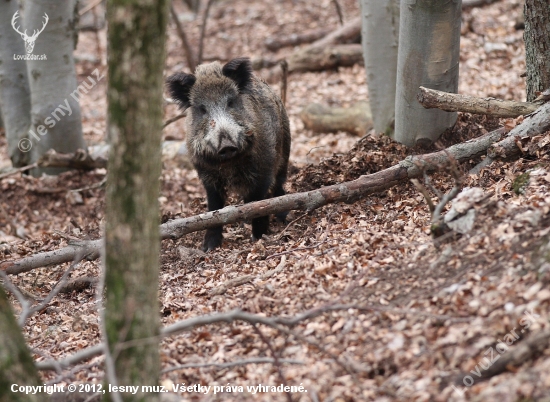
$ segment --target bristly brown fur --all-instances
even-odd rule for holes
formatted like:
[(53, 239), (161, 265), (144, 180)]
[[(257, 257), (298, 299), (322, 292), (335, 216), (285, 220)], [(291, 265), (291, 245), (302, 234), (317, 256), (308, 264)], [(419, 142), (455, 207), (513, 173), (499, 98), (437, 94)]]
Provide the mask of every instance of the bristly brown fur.
[[(237, 58), (223, 66), (217, 62), (198, 66), (194, 75), (179, 73), (169, 78), (168, 87), (171, 94), (183, 108), (190, 108), (187, 124), (187, 143), (192, 161), (206, 190), (209, 210), (219, 209), (224, 206), (228, 190), (233, 190), (243, 197), (245, 202), (260, 200), (268, 197), (284, 195), (283, 185), (286, 180), (291, 138), (287, 114), (280, 98), (267, 84), (253, 75), (249, 58)], [(222, 227), (207, 230), (202, 248), (209, 251), (222, 243)], [(269, 217), (253, 219), (253, 238), (259, 238), (268, 231)], [(278, 217), (284, 219), (285, 213)]]

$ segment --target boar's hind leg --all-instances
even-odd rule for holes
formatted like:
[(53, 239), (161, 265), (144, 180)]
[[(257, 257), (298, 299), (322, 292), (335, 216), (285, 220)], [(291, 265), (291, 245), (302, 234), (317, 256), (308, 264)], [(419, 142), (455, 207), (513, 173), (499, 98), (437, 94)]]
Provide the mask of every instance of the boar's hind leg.
[[(267, 233), (269, 225), (269, 216), (265, 216), (261, 217), (255, 218), (252, 221), (252, 240), (254, 241), (260, 239), (263, 235)], [(250, 192), (244, 199), (245, 203), (262, 200), (266, 198), (269, 186), (269, 181), (264, 181), (259, 184), (256, 189)]]
[[(284, 169), (280, 171), (276, 178), (275, 183), (273, 190), (273, 197), (277, 197), (285, 195), (286, 193), (283, 187), (283, 185), (286, 181), (287, 178), (286, 165)], [(278, 212), (275, 216), (278, 220), (282, 222), (286, 222), (286, 218), (289, 211)]]
[[(205, 251), (209, 251), (214, 249), (220, 246), (222, 242), (223, 238), (222, 231), (223, 227), (222, 225), (207, 229), (205, 235), (202, 249)], [(217, 210), (223, 208), (225, 203), (225, 194), (219, 191), (213, 186), (205, 186), (207, 196), (208, 210), (211, 211)]]

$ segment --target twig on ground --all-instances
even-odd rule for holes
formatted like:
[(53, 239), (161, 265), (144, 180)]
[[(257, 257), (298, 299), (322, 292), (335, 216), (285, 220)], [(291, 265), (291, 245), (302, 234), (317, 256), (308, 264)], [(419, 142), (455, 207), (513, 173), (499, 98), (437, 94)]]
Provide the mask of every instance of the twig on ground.
[(30, 165), (14, 169), (5, 173), (0, 175), (0, 180), (15, 174), (18, 173), (22, 173), (32, 169), (38, 167), (38, 164), (36, 162)]
[[(27, 299), (22, 293), (20, 289), (12, 283), (8, 276), (5, 272), (0, 270), (0, 276), (3, 280), (3, 284), (4, 288), (15, 296), (21, 306), (22, 311), (20, 316), (22, 316), (24, 312), (29, 312), (31, 304)], [(23, 327), (24, 321), (22, 325), (19, 319), (18, 324)]]
[(333, 4), (334, 2), (335, 7), (340, 23), (340, 25), (344, 26), (344, 22), (343, 13), (341, 7), (338, 1), (339, 0), (332, 0)]
[(428, 205), (430, 213), (432, 213), (433, 214), (435, 207), (432, 200), (430, 195), (429, 194), (427, 189), (416, 179), (410, 179), (413, 184), (417, 189), (424, 197)]
[[(263, 333), (257, 325), (252, 325), (253, 329), (258, 335), (269, 350), (273, 358), (274, 362), (274, 366), (276, 367), (281, 384), (286, 388), (287, 384), (285, 377), (284, 377), (281, 364), (279, 360), (278, 354), (273, 347), (270, 341), (265, 337)], [(292, 402), (292, 397), (289, 391), (286, 391), (285, 394), (288, 402)]]
[(185, 112), (183, 112), (179, 114), (171, 118), (170, 118), (163, 123), (163, 129), (167, 127), (169, 125), (183, 118), (184, 117), (186, 117), (187, 113)]
[[(315, 345), (313, 341), (293, 332), (288, 328), (292, 328), (306, 320), (312, 319), (329, 312), (343, 310), (375, 311), (431, 318), (440, 321), (469, 322), (471, 318), (463, 317), (456, 317), (445, 315), (439, 315), (421, 311), (411, 311), (407, 309), (385, 307), (381, 306), (364, 306), (353, 304), (330, 304), (311, 309), (292, 317), (267, 317), (236, 310), (223, 313), (217, 313), (195, 317), (180, 321), (162, 328), (159, 337), (169, 336), (192, 330), (197, 327), (219, 323), (231, 323), (237, 321), (243, 321), (252, 324), (261, 324), (271, 327)], [(54, 370), (58, 367), (66, 368), (80, 362), (102, 354), (106, 345), (102, 343), (80, 351), (60, 361), (51, 360), (36, 362), (38, 370)], [(326, 354), (338, 362), (338, 358), (327, 351)], [(150, 342), (154, 340), (143, 340), (139, 340)], [(135, 343), (128, 343), (131, 347)]]
[(4, 287), (16, 297), (21, 306), (22, 311), (21, 312), (18, 319), (18, 324), (22, 327), (24, 326), (25, 322), (30, 316), (46, 307), (49, 303), (61, 290), (66, 284), (68, 276), (82, 259), (80, 254), (75, 259), (69, 268), (64, 273), (61, 279), (57, 282), (44, 300), (35, 307), (30, 307), (32, 305), (22, 293), (9, 279), (6, 273), (0, 270), (0, 275), (4, 282)]
[(462, 3), (462, 9), (476, 7), (487, 5), (500, 0), (463, 0)]
[[(440, 237), (449, 231), (449, 229), (443, 220), (442, 212), (446, 205), (458, 195), (462, 187), (462, 180), (455, 157), (445, 151), (448, 157), (448, 168), (453, 178), (455, 184), (451, 190), (446, 194), (444, 194), (433, 185), (426, 171), (423, 172), (425, 185), (438, 196), (439, 201), (435, 206), (425, 186), (415, 179), (410, 180), (424, 197), (431, 213), (431, 226), (430, 228), (433, 239)], [(419, 168), (423, 167), (419, 164)]]
[(81, 254), (76, 257), (73, 262), (54, 286), (53, 288), (42, 302), (36, 306), (28, 309), (24, 309), (20, 315), (19, 320), (19, 324), (23, 326), (26, 320), (33, 314), (44, 309), (56, 295), (60, 293), (61, 289), (65, 286), (68, 280), (69, 275), (76, 267), (82, 260), (86, 250), (82, 250)]
[(449, 156), (449, 162), (450, 160), (449, 168), (455, 183), (452, 189), (440, 199), (439, 203), (436, 205), (432, 215), (432, 225), (437, 224), (441, 224), (443, 221), (442, 212), (446, 205), (458, 195), (461, 190), (462, 186), (462, 178), (458, 169), (456, 161), (452, 156)]
[[(251, 359), (239, 360), (231, 362), (221, 363), (191, 363), (173, 367), (162, 370), (161, 374), (169, 373), (169, 372), (191, 368), (196, 368), (215, 367), (221, 370), (222, 369), (247, 365), (252, 364), (271, 364), (275, 362), (275, 359), (266, 357), (264, 358), (260, 357)], [(279, 359), (279, 363), (284, 364), (291, 364), (302, 365), (306, 363), (299, 360), (289, 359)]]
[(302, 219), (309, 214), (307, 213), (305, 213), (296, 218), (288, 224), (282, 232), (277, 236), (276, 240), (280, 240), (284, 235), (286, 232), (293, 224)]

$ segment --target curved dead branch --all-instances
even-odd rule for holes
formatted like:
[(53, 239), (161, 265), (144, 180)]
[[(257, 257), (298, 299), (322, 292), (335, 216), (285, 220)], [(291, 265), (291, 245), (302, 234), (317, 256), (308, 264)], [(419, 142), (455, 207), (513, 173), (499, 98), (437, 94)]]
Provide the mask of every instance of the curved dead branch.
[[(358, 179), (306, 192), (296, 193), (237, 206), (228, 206), (222, 209), (186, 218), (176, 219), (165, 223), (160, 226), (161, 239), (176, 239), (193, 232), (290, 210), (311, 211), (329, 203), (342, 202), (351, 203), (372, 194), (379, 193), (400, 183), (415, 178), (421, 177), (424, 171), (436, 170), (449, 163), (449, 155), (460, 162), (482, 155), (490, 145), (500, 140), (505, 130), (500, 129), (468, 142), (455, 145), (445, 150), (423, 155), (410, 156), (393, 167), (368, 175), (362, 176)], [(16, 274), (29, 271), (35, 268), (72, 261), (75, 255), (82, 247), (86, 247), (86, 259), (98, 258), (103, 242), (102, 238), (68, 246), (63, 249), (41, 253), (13, 261), (0, 262), (0, 269), (9, 274)]]

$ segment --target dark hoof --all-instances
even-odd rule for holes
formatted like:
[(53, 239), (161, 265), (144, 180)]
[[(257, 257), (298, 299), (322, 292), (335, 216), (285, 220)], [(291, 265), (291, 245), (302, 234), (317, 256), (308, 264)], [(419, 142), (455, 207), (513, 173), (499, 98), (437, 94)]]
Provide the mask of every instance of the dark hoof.
[(253, 218), (252, 225), (252, 237), (253, 241), (255, 241), (261, 238), (262, 238), (262, 236), (268, 232), (269, 222), (269, 218), (267, 215), (266, 217), (262, 217), (254, 219)]
[(221, 231), (210, 231), (208, 229), (205, 235), (203, 244), (202, 249), (205, 252), (212, 250), (222, 245), (223, 237)]

